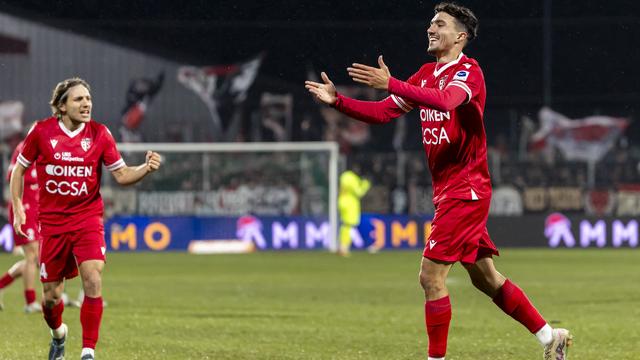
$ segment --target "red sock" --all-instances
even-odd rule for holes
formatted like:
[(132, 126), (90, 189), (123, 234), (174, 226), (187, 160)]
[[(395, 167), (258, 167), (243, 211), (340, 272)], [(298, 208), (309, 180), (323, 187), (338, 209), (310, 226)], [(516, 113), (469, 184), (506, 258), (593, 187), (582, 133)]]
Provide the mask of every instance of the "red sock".
[(43, 302), (43, 313), (45, 320), (50, 328), (55, 330), (59, 328), (62, 324), (62, 315), (64, 308), (64, 303), (65, 302), (61, 301), (52, 308), (47, 308)]
[(448, 296), (435, 300), (425, 302), (425, 319), (428, 336), (428, 356), (436, 358), (444, 357), (446, 353), (447, 342), (449, 326), (451, 318), (451, 306), (449, 296)]
[(27, 305), (31, 304), (31, 303), (35, 302), (36, 298), (35, 290), (33, 289), (28, 289), (24, 291), (25, 300)]
[(504, 284), (499, 290), (497, 295), (494, 297), (493, 302), (507, 314), (525, 326), (531, 333), (535, 333), (541, 329), (546, 323), (546, 322), (521, 289), (507, 278)]
[(14, 280), (14, 279), (7, 271), (0, 279), (0, 289), (2, 289), (6, 287), (11, 284)]
[(89, 348), (94, 349), (98, 340), (100, 326), (103, 310), (103, 302), (102, 297), (92, 298), (85, 295), (81, 310), (80, 318), (82, 326), (83, 340), (83, 348)]

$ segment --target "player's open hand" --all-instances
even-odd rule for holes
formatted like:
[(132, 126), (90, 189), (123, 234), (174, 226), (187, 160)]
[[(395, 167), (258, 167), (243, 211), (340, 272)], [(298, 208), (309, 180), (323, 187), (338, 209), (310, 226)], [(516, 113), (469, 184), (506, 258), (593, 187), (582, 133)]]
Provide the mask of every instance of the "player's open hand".
[(161, 164), (161, 158), (160, 154), (157, 153), (152, 151), (147, 151), (146, 154), (146, 162), (147, 172), (153, 172), (159, 169), (159, 168)]
[(350, 77), (356, 82), (364, 84), (377, 89), (386, 90), (388, 89), (389, 79), (391, 76), (389, 69), (383, 61), (383, 57), (381, 54), (378, 58), (378, 62), (379, 68), (372, 67), (367, 65), (357, 63), (353, 63), (352, 66), (347, 68)]
[(326, 104), (333, 105), (337, 102), (336, 89), (332, 81), (330, 80), (325, 72), (321, 72), (323, 83), (314, 82), (309, 80), (305, 81), (305, 88), (319, 100)]
[(26, 215), (24, 211), (24, 209), (21, 204), (19, 205), (14, 207), (14, 216), (13, 227), (16, 234), (26, 238), (28, 238), (28, 236), (23, 232), (21, 228), (26, 222)]

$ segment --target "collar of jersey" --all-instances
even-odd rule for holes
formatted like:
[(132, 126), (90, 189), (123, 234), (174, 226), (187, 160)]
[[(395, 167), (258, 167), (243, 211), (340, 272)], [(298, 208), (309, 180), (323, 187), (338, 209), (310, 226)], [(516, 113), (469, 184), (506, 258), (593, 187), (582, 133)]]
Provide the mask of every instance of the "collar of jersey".
[(433, 73), (434, 77), (438, 77), (443, 71), (456, 64), (457, 64), (464, 55), (465, 54), (461, 52), (457, 59), (450, 62), (446, 64), (442, 67), (441, 68), (436, 70), (437, 66), (434, 68), (434, 72)]
[(84, 129), (85, 125), (85, 123), (82, 123), (76, 130), (72, 131), (66, 128), (61, 120), (59, 120), (58, 123), (59, 126), (64, 133), (71, 138), (75, 137), (78, 134)]

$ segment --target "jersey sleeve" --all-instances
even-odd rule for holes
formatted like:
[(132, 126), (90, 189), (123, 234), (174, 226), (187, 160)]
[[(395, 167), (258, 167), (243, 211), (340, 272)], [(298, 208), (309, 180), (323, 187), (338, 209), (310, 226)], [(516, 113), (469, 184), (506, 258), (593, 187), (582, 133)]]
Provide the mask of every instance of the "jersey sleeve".
[(117, 148), (115, 140), (109, 130), (105, 127), (103, 127), (104, 131), (103, 138), (105, 143), (104, 146), (103, 162), (108, 171), (114, 171), (121, 168), (127, 166)]
[[(411, 111), (416, 105), (415, 103), (405, 98), (395, 94), (391, 94), (390, 97), (396, 104), (397, 106), (405, 112)], [(419, 86), (418, 79), (420, 74), (424, 67), (423, 66), (415, 73), (408, 78), (406, 82), (411, 85)]]
[(17, 157), (17, 162), (26, 168), (27, 168), (36, 161), (37, 158), (40, 153), (40, 145), (39, 137), (40, 139), (39, 123), (36, 123), (29, 131), (23, 143), (22, 149)]
[(458, 68), (450, 82), (447, 84), (446, 88), (453, 87), (457, 87), (463, 89), (467, 95), (466, 103), (470, 102), (474, 97), (478, 95), (485, 86), (483, 73), (478, 65), (465, 63), (464, 66)]
[(403, 115), (406, 111), (399, 106), (389, 97), (379, 101), (365, 101), (353, 99), (342, 95), (338, 93), (336, 103), (333, 107), (337, 110), (348, 116), (361, 121), (372, 124), (380, 124), (389, 122), (391, 120)]

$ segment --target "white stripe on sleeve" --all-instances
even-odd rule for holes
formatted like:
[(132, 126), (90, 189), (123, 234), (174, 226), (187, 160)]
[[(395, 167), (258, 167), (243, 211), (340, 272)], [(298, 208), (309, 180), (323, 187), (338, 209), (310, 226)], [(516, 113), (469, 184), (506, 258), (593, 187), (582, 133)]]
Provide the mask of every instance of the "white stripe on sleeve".
[(466, 103), (470, 101), (472, 97), (472, 93), (469, 87), (464, 83), (460, 81), (452, 81), (446, 86), (456, 86), (462, 88), (468, 95), (468, 99), (466, 102)]
[(126, 164), (122, 158), (110, 165), (105, 165), (108, 171), (114, 171), (118, 169), (126, 166)]
[(390, 96), (397, 106), (405, 112), (408, 112), (412, 110), (412, 107), (406, 104), (406, 103), (402, 98), (392, 94)]
[(20, 153), (17, 158), (17, 162), (19, 163), (26, 168), (28, 168), (32, 163), (33, 162), (29, 161)]

